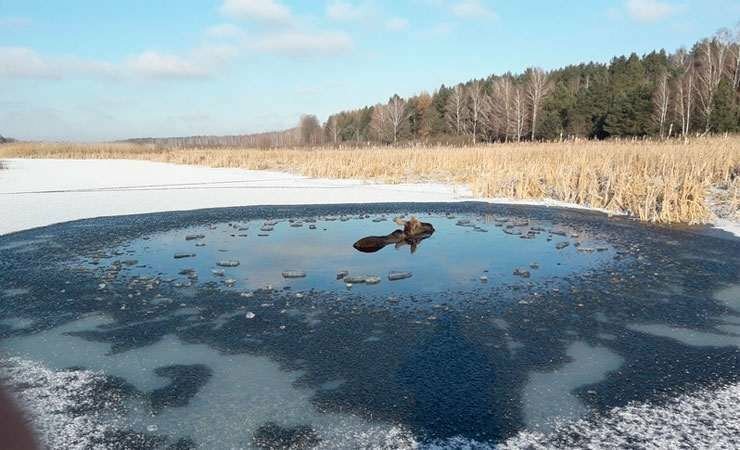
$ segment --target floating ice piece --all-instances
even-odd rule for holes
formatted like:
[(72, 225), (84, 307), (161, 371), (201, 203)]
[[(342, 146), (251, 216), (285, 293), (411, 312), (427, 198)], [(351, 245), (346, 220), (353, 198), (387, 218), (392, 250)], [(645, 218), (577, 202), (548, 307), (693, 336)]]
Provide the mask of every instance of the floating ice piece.
[(481, 283), (487, 283), (488, 281), (488, 277), (484, 275), (485, 276), (480, 276), (480, 279)]
[(336, 277), (338, 281), (339, 280), (345, 278), (348, 274), (349, 276), (349, 271), (345, 270), (339, 270), (341, 271), (337, 271)]
[(526, 270), (519, 268), (515, 268), (513, 272), (513, 275), (520, 276), (524, 278), (529, 278), (530, 276), (530, 272)]
[(577, 250), (578, 252), (587, 253), (591, 253), (595, 251), (595, 249), (591, 247), (585, 247), (579, 246)]
[(234, 279), (229, 278), (229, 279), (224, 280), (225, 285), (228, 287), (233, 287), (236, 283), (237, 281)]
[(251, 298), (255, 295), (254, 294), (253, 292), (242, 292), (240, 295), (241, 297), (246, 298)]
[(570, 245), (569, 242), (567, 242), (563, 241), (565, 242), (561, 242), (557, 244), (556, 244), (555, 248), (559, 250), (563, 249), (569, 246)]
[(365, 278), (365, 283), (371, 285), (379, 284), (381, 281), (380, 277), (374, 276), (369, 276)]
[(256, 317), (255, 313), (254, 313), (250, 311), (245, 314), (245, 317), (248, 319), (252, 319)]
[(393, 281), (405, 279), (412, 277), (412, 273), (410, 272), (397, 272), (393, 271), (395, 272), (390, 272), (388, 275), (388, 280)]
[(260, 231), (265, 232), (270, 232), (274, 230), (274, 227), (272, 226), (262, 226), (260, 229)]
[(193, 253), (175, 253), (174, 258), (176, 259), (180, 259), (194, 257), (197, 255)]
[(221, 267), (236, 267), (240, 265), (240, 262), (237, 260), (222, 260), (217, 262), (217, 265)]
[(306, 273), (302, 271), (292, 270), (288, 271), (286, 271), (282, 272), (282, 276), (285, 278), (304, 278), (306, 277)]
[(187, 235), (185, 238), (187, 241), (204, 239), (205, 237), (205, 235), (201, 234), (193, 234), (191, 235)]
[(224, 277), (225, 273), (223, 270), (216, 269), (212, 269), (211, 271), (214, 276)]
[(365, 283), (367, 277), (365, 276), (345, 276), (343, 279), (345, 283), (350, 284), (358, 284)]

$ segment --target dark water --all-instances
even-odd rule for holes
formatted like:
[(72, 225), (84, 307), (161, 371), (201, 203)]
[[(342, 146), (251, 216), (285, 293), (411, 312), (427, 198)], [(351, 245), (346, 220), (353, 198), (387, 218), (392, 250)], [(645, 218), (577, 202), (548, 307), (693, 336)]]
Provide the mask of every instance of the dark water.
[[(518, 268), (529, 272), (528, 281), (537, 282), (580, 272), (612, 260), (615, 254), (613, 248), (588, 233), (574, 237), (576, 233), (567, 224), (552, 228), (558, 235), (545, 231), (550, 221), (518, 220), (490, 215), (467, 215), (419, 214), (418, 219), (435, 225), (433, 236), (420, 242), (413, 254), (409, 245), (390, 245), (374, 253), (360, 253), (351, 246), (361, 237), (386, 235), (399, 227), (386, 215), (371, 217), (318, 218), (315, 223), (296, 220), (268, 221), (273, 231), (265, 232), (264, 220), (235, 222), (173, 230), (146, 236), (112, 250), (129, 262), (127, 275), (140, 276), (156, 274), (175, 283), (201, 285), (210, 283), (240, 291), (265, 288), (302, 290), (344, 291), (347, 284), (337, 278), (337, 271), (347, 271), (350, 277), (377, 276), (382, 280), (379, 284), (351, 283), (353, 292), (376, 295), (387, 294), (434, 294), (446, 291), (468, 290), (486, 282), (493, 284), (519, 284), (523, 277), (512, 274)], [(412, 272), (409, 280), (390, 282), (386, 276), (391, 272)], [(287, 279), (281, 274), (292, 271), (304, 272), (305, 277)], [(218, 262), (239, 262), (238, 267), (219, 267)], [(176, 259), (178, 253), (197, 256)], [(198, 275), (193, 281), (186, 275), (192, 271)], [(558, 250), (560, 243), (574, 244)]]
[[(554, 423), (600, 412), (635, 401), (657, 402), (678, 394), (738, 381), (740, 362), (739, 240), (643, 226), (597, 215), (541, 208), (441, 204), (418, 206), (388, 205), (353, 207), (249, 208), (88, 220), (0, 237), (0, 333), (6, 353), (55, 369), (101, 370), (110, 381), (94, 395), (117, 390), (118, 431), (98, 439), (103, 443), (116, 440), (132, 447), (199, 446), (203, 448), (313, 446), (348, 448), (460, 442), (499, 443), (523, 430), (548, 430)], [(389, 246), (373, 254), (358, 253), (351, 244), (366, 235), (384, 235), (394, 231), (393, 216), (412, 213), (435, 226), (435, 233), (415, 248)], [(340, 271), (380, 278), (379, 284), (346, 283), (335, 276)], [(390, 282), (387, 274), (394, 271), (412, 272), (411, 278)], [(304, 278), (283, 278), (283, 271), (304, 271)], [(218, 261), (239, 261), (238, 267), (219, 267)], [(259, 231), (269, 221), (273, 231)], [(181, 253), (196, 256), (175, 259)]]

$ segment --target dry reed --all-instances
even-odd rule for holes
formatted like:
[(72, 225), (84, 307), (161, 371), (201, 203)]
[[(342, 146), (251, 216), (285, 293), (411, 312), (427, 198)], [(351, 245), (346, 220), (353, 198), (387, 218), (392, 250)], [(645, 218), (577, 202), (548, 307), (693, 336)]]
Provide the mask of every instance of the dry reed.
[(501, 144), (470, 147), (376, 147), (357, 149), (306, 148), (261, 150), (255, 149), (157, 149), (153, 147), (130, 144), (17, 143), (0, 146), (0, 157), (96, 159), (133, 159), (218, 167), (287, 171), (313, 177), (365, 179), (392, 183), (431, 181), (469, 185), (476, 195), (484, 197), (503, 197), (515, 199), (552, 199), (631, 215), (645, 221), (664, 223), (702, 223), (712, 218), (707, 195), (710, 189), (722, 191), (726, 209), (733, 211), (737, 219), (740, 170), (740, 136), (698, 138), (686, 144), (678, 141), (655, 142), (643, 141), (586, 141), (580, 142)]

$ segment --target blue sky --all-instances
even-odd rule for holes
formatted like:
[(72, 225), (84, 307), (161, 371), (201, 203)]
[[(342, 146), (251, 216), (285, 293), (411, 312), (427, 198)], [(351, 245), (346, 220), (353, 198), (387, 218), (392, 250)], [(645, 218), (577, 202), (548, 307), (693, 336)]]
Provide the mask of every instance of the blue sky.
[(477, 77), (538, 66), (548, 69), (585, 61), (608, 61), (612, 56), (663, 48), (671, 51), (714, 33), (718, 28), (733, 26), (740, 16), (740, 0), (593, 0), (589, 1), (417, 0), (400, 1), (384, 0), (170, 0), (84, 1), (0, 0), (0, 134), (25, 139), (76, 140), (103, 140), (129, 137), (248, 133), (292, 127), (303, 113), (317, 114), (322, 121), (332, 112), (377, 103), (396, 93), (404, 96)]

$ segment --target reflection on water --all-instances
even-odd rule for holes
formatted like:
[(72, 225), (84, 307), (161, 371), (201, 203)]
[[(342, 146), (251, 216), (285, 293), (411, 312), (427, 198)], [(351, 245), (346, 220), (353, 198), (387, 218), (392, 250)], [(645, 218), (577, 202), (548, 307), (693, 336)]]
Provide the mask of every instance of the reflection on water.
[[(417, 214), (420, 220), (435, 226), (415, 252), (386, 250), (363, 254), (351, 247), (360, 235), (388, 236), (396, 211), (366, 216), (244, 217), (157, 227), (159, 214), (130, 223), (119, 218), (115, 245), (105, 229), (66, 233), (61, 225), (44, 230), (48, 244), (35, 243), (33, 249), (10, 246), (0, 252), (0, 337), (6, 353), (57, 371), (70, 368), (111, 377), (106, 383), (79, 387), (70, 403), (86, 404), (101, 418), (112, 390), (122, 397), (115, 433), (95, 431), (99, 443), (121, 442), (123, 429), (136, 435), (121, 446), (163, 448), (178, 443), (203, 448), (305, 447), (348, 448), (500, 443), (524, 431), (548, 431), (555, 423), (623, 407), (635, 401), (659, 402), (666, 397), (739, 381), (738, 243), (639, 228), (622, 228), (585, 219), (567, 220), (551, 212), (523, 215), (485, 215), (471, 207), (469, 212)], [(39, 420), (57, 420), (45, 412), (41, 395), (31, 402)], [(351, 279), (378, 277), (379, 284), (355, 282), (349, 290), (341, 272)], [(390, 282), (386, 275), (395, 271), (412, 273), (412, 277)], [(78, 252), (55, 259), (60, 245)], [(22, 384), (22, 364), (10, 380)], [(33, 231), (13, 240), (37, 241)]]

